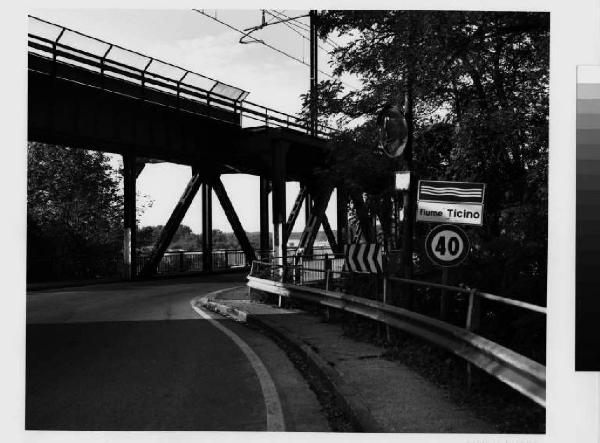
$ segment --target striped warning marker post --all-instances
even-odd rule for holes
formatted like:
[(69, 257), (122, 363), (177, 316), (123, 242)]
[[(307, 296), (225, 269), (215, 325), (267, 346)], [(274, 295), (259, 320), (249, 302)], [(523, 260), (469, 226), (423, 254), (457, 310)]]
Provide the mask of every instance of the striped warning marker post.
[(376, 273), (378, 274), (383, 272), (382, 257), (382, 249), (381, 245), (372, 243), (372, 244), (363, 243), (359, 244), (355, 244), (347, 245), (345, 251), (346, 264), (348, 269), (352, 272), (361, 273)]

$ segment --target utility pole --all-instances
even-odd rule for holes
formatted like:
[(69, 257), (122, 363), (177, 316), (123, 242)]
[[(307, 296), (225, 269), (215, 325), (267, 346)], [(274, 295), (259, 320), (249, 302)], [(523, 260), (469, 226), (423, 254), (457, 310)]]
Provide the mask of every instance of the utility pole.
[[(309, 127), (311, 136), (317, 137), (317, 120), (318, 122), (317, 107), (318, 63), (318, 48), (317, 25), (317, 10), (309, 10), (309, 48), (310, 52), (309, 71), (310, 82), (309, 97)], [(313, 196), (307, 191), (305, 198), (305, 220), (307, 226), (313, 210)], [(312, 254), (312, 246), (304, 253)]]
[[(411, 175), (409, 190), (404, 195), (403, 253), (404, 273), (405, 278), (412, 278), (413, 274), (413, 245), (414, 225), (416, 205), (416, 183), (417, 178), (413, 168), (414, 119), (414, 99), (415, 77), (415, 67), (416, 63), (415, 56), (415, 16), (409, 10), (409, 38), (407, 68), (405, 72), (406, 90), (406, 99), (404, 113), (407, 126), (407, 143), (405, 151), (405, 158), (406, 166)], [(413, 308), (413, 290), (412, 286), (408, 285), (407, 290), (407, 303), (409, 308)]]
[(310, 24), (310, 109), (310, 129), (312, 137), (317, 135), (318, 117), (318, 66), (318, 36), (317, 34), (318, 18), (316, 10), (310, 10), (309, 14)]

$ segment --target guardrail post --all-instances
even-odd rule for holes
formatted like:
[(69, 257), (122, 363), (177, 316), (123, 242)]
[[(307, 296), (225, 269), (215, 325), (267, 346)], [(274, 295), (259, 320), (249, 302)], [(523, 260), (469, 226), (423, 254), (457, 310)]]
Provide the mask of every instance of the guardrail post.
[(328, 286), (328, 280), (329, 272), (331, 271), (332, 267), (332, 263), (330, 258), (328, 254), (325, 254), (324, 261), (324, 268), (326, 275), (326, 286)]
[[(382, 302), (387, 305), (389, 297), (390, 282), (388, 278), (384, 276), (383, 281), (383, 291)], [(391, 342), (391, 338), (390, 327), (386, 323), (385, 328), (385, 332), (386, 340), (389, 344)]]
[[(327, 306), (326, 306), (324, 310), (325, 321), (330, 322), (333, 318), (333, 312), (331, 308)], [(325, 274), (325, 290), (329, 292), (329, 282), (331, 271), (330, 269), (326, 269)]]
[(301, 257), (297, 255), (296, 254), (293, 258), (293, 280), (294, 284), (301, 284), (300, 271), (299, 267), (300, 265)]
[(179, 256), (179, 270), (180, 272), (184, 272), (185, 271), (184, 258), (184, 252), (182, 251), (180, 251)]
[(469, 298), (467, 314), (466, 323), (466, 329), (472, 332), (477, 331), (480, 325), (480, 298), (477, 293), (477, 289), (471, 289), (469, 293)]
[[(284, 282), (285, 280), (285, 274), (286, 270), (285, 265), (285, 259), (284, 261), (281, 270), (281, 280), (279, 281)], [(278, 295), (278, 307), (281, 308), (283, 307), (283, 300), (281, 295)]]
[[(480, 317), (481, 313), (480, 304), (480, 298), (478, 294), (476, 289), (471, 289), (469, 293), (469, 299), (466, 322), (466, 329), (473, 332), (479, 329), (480, 323)], [(473, 378), (472, 374), (473, 370), (471, 363), (467, 363), (466, 369), (467, 371), (467, 387), (471, 389), (473, 382)]]

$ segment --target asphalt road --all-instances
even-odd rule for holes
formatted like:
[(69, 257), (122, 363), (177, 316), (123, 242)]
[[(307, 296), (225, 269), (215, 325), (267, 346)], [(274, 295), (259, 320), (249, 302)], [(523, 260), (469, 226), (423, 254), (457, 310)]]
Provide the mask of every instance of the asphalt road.
[(315, 396), (282, 351), (268, 339), (240, 324), (211, 315), (216, 320), (207, 320), (193, 310), (190, 303), (193, 298), (216, 290), (244, 284), (243, 276), (220, 275), (181, 280), (111, 284), (29, 293), (27, 297), (26, 402), (26, 430), (212, 430), (245, 431), (268, 430), (263, 378), (239, 345), (213, 323), (217, 321), (238, 336), (258, 357), (275, 387), (277, 400), (283, 412), (282, 421), (287, 431), (325, 431), (330, 430)]

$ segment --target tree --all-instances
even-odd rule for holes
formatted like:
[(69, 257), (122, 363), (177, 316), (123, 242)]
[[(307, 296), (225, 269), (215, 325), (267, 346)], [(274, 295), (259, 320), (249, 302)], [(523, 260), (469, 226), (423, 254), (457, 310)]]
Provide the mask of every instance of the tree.
[[(333, 33), (345, 36), (348, 42), (333, 51), (335, 74), (357, 74), (364, 86), (356, 91), (345, 92), (339, 82), (328, 80), (319, 84), (321, 122), (336, 123), (343, 129), (336, 138), (329, 169), (322, 173), (359, 195), (366, 191), (366, 203), (370, 211), (386, 219), (392, 192), (389, 177), (393, 166), (376, 149), (376, 113), (386, 103), (402, 100), (408, 92), (413, 96), (414, 169), (421, 179), (440, 179), (485, 182), (487, 186), (484, 229), (472, 229), (470, 233), (475, 247), (467, 272), (459, 277), (471, 284), (506, 295), (545, 303), (545, 286), (547, 223), (548, 86), (549, 74), (549, 14), (516, 12), (420, 11), (324, 11), (319, 18), (319, 32), (324, 36)], [(417, 226), (417, 235), (422, 236), (425, 226)]]
[[(122, 227), (123, 205), (122, 196), (119, 190), (119, 180), (104, 154), (94, 151), (80, 150), (37, 143), (28, 143), (27, 205), (28, 239), (27, 246), (30, 276), (34, 278), (36, 273), (34, 258), (39, 257), (53, 257), (68, 261), (74, 266), (82, 260), (92, 257), (114, 257), (119, 254), (122, 242)], [(83, 266), (93, 275), (90, 260), (84, 260)], [(68, 270), (63, 270), (66, 277), (70, 277)], [(87, 271), (80, 269), (77, 273)]]

